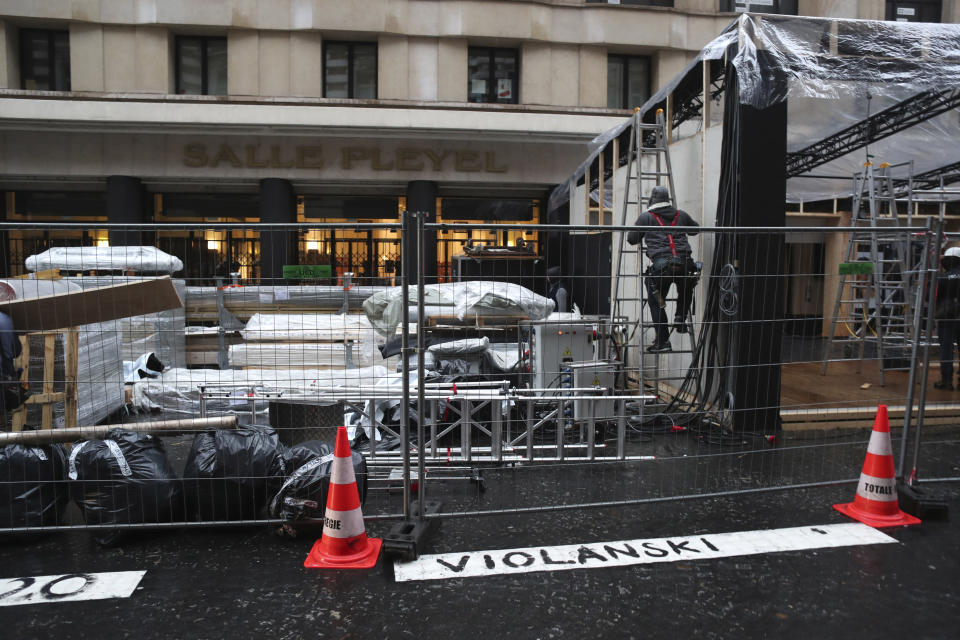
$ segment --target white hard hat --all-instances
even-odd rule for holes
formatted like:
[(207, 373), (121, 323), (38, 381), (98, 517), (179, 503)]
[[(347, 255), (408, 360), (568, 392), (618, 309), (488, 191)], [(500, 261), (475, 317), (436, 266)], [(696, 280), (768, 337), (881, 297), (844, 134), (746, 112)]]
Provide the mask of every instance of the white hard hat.
[(956, 258), (960, 259), (960, 247), (951, 247), (946, 250), (943, 255), (944, 258), (949, 257)]

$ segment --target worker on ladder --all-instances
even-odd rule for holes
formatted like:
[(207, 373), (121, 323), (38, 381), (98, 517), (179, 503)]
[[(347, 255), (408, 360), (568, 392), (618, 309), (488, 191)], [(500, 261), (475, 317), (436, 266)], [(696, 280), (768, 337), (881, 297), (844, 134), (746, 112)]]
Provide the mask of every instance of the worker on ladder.
[(686, 320), (690, 307), (697, 278), (697, 267), (692, 257), (692, 249), (686, 236), (696, 233), (671, 231), (672, 226), (695, 227), (699, 225), (687, 212), (673, 207), (669, 191), (666, 187), (657, 185), (651, 189), (647, 210), (640, 214), (635, 224), (639, 226), (659, 226), (663, 230), (653, 231), (630, 231), (626, 240), (632, 245), (638, 245), (643, 240), (646, 246), (646, 252), (651, 264), (644, 275), (650, 309), (656, 332), (655, 342), (646, 350), (654, 353), (671, 351), (668, 320), (665, 308), (670, 286), (675, 285), (678, 294), (673, 328), (680, 334), (689, 331)]
[(951, 247), (946, 250), (941, 259), (941, 266), (944, 271), (937, 276), (935, 315), (940, 348), (940, 365), (941, 379), (933, 384), (935, 388), (943, 390), (954, 390), (953, 379), (954, 344), (960, 345), (960, 247)]

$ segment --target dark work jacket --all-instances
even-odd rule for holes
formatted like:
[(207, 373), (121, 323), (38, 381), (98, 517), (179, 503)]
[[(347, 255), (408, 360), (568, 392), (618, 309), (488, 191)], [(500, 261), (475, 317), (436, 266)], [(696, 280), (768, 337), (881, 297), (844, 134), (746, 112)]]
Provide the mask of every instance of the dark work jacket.
[(939, 320), (955, 320), (960, 319), (960, 266), (956, 266), (937, 276), (937, 283), (935, 317)]
[[(668, 235), (672, 232), (677, 256), (683, 258), (692, 257), (692, 249), (687, 239), (687, 235), (696, 235), (696, 232), (682, 232), (674, 231), (670, 226), (673, 222), (675, 216), (680, 215), (675, 226), (699, 226), (697, 222), (687, 213), (683, 210), (674, 210), (670, 202), (665, 202), (652, 205), (648, 210), (639, 215), (635, 226), (658, 226), (663, 231), (632, 231), (628, 233), (627, 240), (631, 245), (636, 245), (643, 239), (646, 245), (646, 253), (651, 260), (672, 256)], [(664, 226), (660, 226), (653, 213), (660, 217)]]
[(12, 322), (9, 316), (4, 313), (0, 312), (0, 379), (7, 380), (15, 380), (17, 374), (14, 361), (21, 353), (21, 345), (16, 333)]

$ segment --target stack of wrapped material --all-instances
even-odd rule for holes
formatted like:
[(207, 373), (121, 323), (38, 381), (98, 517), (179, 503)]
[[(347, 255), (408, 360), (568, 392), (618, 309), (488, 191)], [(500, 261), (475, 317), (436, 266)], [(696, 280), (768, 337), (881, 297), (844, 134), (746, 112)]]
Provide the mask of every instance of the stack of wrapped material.
[(385, 364), (377, 347), (384, 342), (364, 315), (316, 314), (255, 314), (241, 333), (246, 342), (229, 347), (230, 364), (235, 367), (281, 369), (347, 369)]

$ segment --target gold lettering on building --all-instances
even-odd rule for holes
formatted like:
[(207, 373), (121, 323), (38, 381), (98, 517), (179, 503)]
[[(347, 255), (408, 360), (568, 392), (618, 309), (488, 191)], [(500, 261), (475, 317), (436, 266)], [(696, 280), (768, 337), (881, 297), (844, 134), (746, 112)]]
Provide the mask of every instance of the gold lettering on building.
[(384, 171), (391, 170), (395, 167), (392, 161), (384, 163), (381, 162), (381, 150), (376, 148), (371, 150), (372, 160), (372, 168), (376, 171)]
[(425, 165), (420, 157), (421, 151), (417, 149), (407, 148), (398, 148), (396, 151), (396, 169), (402, 171), (422, 171)]
[(220, 145), (219, 150), (209, 165), (216, 168), (222, 161), (226, 161), (236, 168), (241, 168), (243, 164), (232, 148), (227, 144), (225, 143)]
[(183, 161), (185, 166), (190, 167), (203, 167), (207, 165), (208, 159), (205, 148), (205, 145), (197, 143), (185, 144)]
[(455, 170), (465, 172), (476, 172), (481, 171), (481, 165), (476, 151), (457, 151), (455, 154)]
[(245, 166), (251, 168), (263, 168), (269, 166), (268, 161), (258, 159), (257, 156), (259, 149), (259, 145), (246, 145), (246, 161)]
[(321, 155), (321, 147), (317, 146), (296, 146), (296, 167), (303, 169), (319, 169), (323, 167), (323, 163)]
[(287, 160), (282, 159), (282, 151), (280, 145), (271, 145), (271, 167), (276, 168), (292, 168), (294, 165), (294, 160), (291, 159)]
[(347, 170), (352, 169), (355, 162), (359, 162), (366, 159), (369, 159), (369, 150), (364, 148), (347, 147), (342, 150), (342, 168)]
[[(509, 171), (509, 165), (498, 162), (496, 151), (454, 150), (439, 150), (411, 147), (384, 149), (377, 147), (350, 146), (339, 149), (339, 168), (345, 171), (377, 171), (433, 172), (504, 173)], [(227, 143), (218, 144), (214, 151), (202, 143), (188, 143), (183, 146), (182, 164), (191, 168), (217, 167), (228, 164), (233, 168), (262, 169), (322, 169), (327, 163), (332, 167), (337, 165), (336, 158), (325, 164), (321, 145), (300, 145), (286, 146), (278, 144), (270, 145), (269, 151), (257, 144), (239, 145), (235, 148)]]

